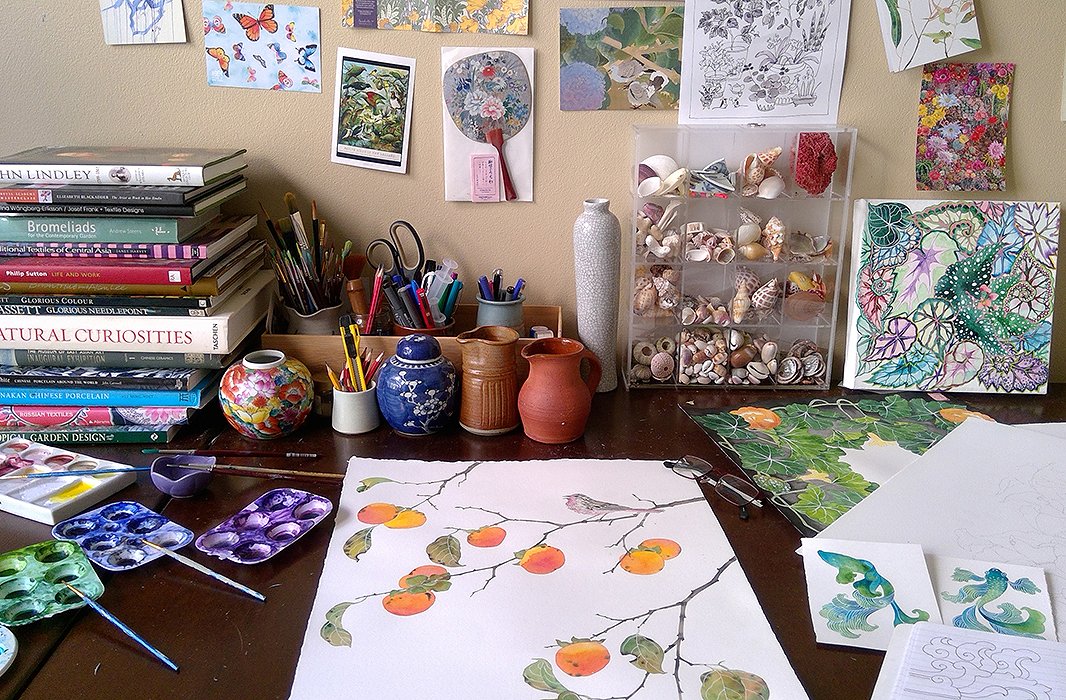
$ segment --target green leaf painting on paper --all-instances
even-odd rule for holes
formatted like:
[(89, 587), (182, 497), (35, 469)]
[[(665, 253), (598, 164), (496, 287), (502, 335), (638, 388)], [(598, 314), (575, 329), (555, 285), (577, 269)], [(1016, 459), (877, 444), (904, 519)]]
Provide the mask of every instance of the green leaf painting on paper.
[(884, 0), (889, 12), (891, 25), (890, 35), (894, 46), (898, 47), (902, 38), (902, 22), (898, 6), (898, 0)]
[(893, 73), (969, 52), (981, 46), (974, 0), (877, 0), (877, 8), (884, 37), (889, 68)]
[(657, 674), (665, 673), (662, 667), (664, 652), (662, 646), (652, 639), (635, 633), (626, 638), (620, 646), (621, 654), (632, 655), (631, 664), (648, 673)]

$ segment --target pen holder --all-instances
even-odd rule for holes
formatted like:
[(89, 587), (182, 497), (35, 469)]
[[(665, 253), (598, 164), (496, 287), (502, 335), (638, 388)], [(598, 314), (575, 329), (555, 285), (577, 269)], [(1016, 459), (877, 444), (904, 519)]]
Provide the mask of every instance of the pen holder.
[(380, 424), (380, 415), (376, 395), (376, 384), (372, 382), (366, 390), (356, 392), (333, 390), (332, 428), (338, 432), (351, 435), (366, 433), (376, 429)]
[(523, 295), (512, 301), (492, 301), (477, 297), (478, 307), (476, 322), (476, 326), (504, 326), (516, 330), (520, 336), (525, 335), (523, 316), (523, 305), (525, 297)]
[(393, 335), (400, 336), (404, 336), (414, 334), (420, 334), (437, 337), (442, 337), (454, 335), (455, 322), (453, 318), (445, 325), (431, 329), (406, 327), (393, 322)]
[(289, 333), (307, 335), (339, 335), (339, 319), (344, 313), (344, 303), (335, 306), (327, 307), (308, 315), (302, 314), (288, 306), (283, 306), (285, 318), (288, 324)]

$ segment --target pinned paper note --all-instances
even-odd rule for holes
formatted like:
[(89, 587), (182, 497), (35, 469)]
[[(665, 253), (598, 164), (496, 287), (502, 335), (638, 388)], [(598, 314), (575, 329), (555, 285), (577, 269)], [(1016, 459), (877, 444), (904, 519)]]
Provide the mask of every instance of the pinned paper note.
[(880, 21), (890, 71), (897, 72), (934, 61), (941, 60), (982, 48), (977, 16), (976, 0), (950, 0), (937, 2), (929, 0), (875, 0)]
[(471, 201), (476, 202), (500, 202), (499, 165), (497, 156), (493, 154), (481, 153), (475, 153), (470, 156), (471, 162)]
[(186, 43), (186, 35), (182, 0), (100, 0), (100, 10), (105, 42), (110, 45), (166, 43)]

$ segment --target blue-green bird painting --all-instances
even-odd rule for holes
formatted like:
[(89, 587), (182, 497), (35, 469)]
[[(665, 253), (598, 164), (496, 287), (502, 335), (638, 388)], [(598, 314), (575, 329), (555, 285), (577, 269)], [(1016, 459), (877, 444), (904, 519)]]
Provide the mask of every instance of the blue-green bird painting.
[(854, 639), (859, 637), (861, 632), (873, 632), (878, 626), (869, 623), (868, 618), (881, 609), (891, 606), (894, 614), (893, 625), (912, 624), (930, 619), (929, 613), (917, 608), (908, 616), (895, 601), (895, 590), (892, 584), (880, 574), (871, 562), (842, 554), (818, 550), (818, 556), (837, 569), (836, 581), (841, 584), (851, 584), (854, 590), (850, 598), (843, 594), (836, 595), (831, 602), (822, 607), (819, 614), (826, 619), (828, 628), (847, 638)]
[(1028, 577), (1011, 581), (1004, 572), (996, 568), (990, 568), (982, 576), (962, 568), (955, 568), (952, 579), (959, 582), (976, 582), (962, 586), (956, 594), (941, 591), (940, 595), (945, 601), (970, 606), (952, 620), (953, 625), (960, 628), (1042, 639), (1045, 628), (1046, 616), (1038, 610), (1027, 607), (1019, 608), (1010, 603), (1000, 603), (996, 613), (986, 607), (1005, 594), (1009, 588), (1032, 596), (1041, 591)]

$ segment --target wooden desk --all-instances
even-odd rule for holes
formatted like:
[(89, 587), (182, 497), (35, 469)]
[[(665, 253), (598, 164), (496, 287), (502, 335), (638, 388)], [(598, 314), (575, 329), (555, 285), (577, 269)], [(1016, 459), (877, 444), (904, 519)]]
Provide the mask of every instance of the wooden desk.
[[(29, 700), (64, 698), (287, 698), (333, 524), (332, 517), (289, 550), (263, 564), (248, 567), (212, 559), (211, 567), (268, 595), (266, 604), (244, 596), (165, 558), (131, 571), (106, 577), (102, 603), (181, 665), (181, 673), (173, 674), (91, 611), (70, 613), (15, 630), (21, 648), (14, 667), (0, 680), (0, 698), (23, 697)], [(724, 459), (705, 434), (676, 407), (679, 401), (729, 409), (755, 400), (798, 401), (825, 393), (618, 391), (596, 397), (588, 430), (582, 441), (552, 447), (527, 441), (520, 431), (496, 438), (476, 438), (457, 429), (433, 438), (401, 438), (384, 427), (363, 437), (338, 436), (319, 418), (290, 438), (269, 445), (272, 449), (320, 452), (316, 470), (343, 472), (349, 456), (459, 460), (583, 458), (660, 458), (688, 453)], [(814, 700), (868, 699), (881, 663), (882, 653), (815, 645), (808, 609), (797, 531), (772, 507), (753, 513), (750, 521), (740, 522), (736, 509), (709, 493), (710, 506), (716, 512), (767, 615), (803, 685)], [(207, 493), (190, 500), (169, 500), (156, 493), (146, 478), (116, 495), (115, 500), (138, 499), (199, 534), (250, 502), (267, 488), (262, 481), (216, 475)], [(965, 402), (1007, 423), (1066, 421), (1066, 385), (1058, 385), (1045, 397), (973, 397)], [(0, 512), (0, 552), (47, 539), (50, 528)], [(135, 449), (89, 448), (91, 453), (141, 465), (150, 461)], [(251, 445), (228, 429), (215, 447), (250, 449)], [(199, 430), (217, 428), (224, 421), (214, 408), (197, 421)], [(307, 487), (338, 502), (339, 488), (308, 483)], [(195, 446), (196, 430), (178, 445)]]

